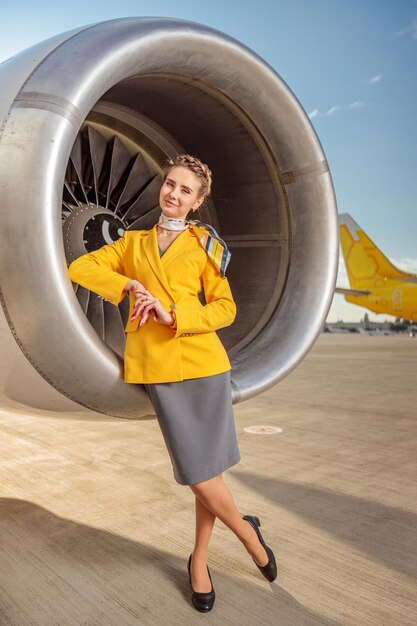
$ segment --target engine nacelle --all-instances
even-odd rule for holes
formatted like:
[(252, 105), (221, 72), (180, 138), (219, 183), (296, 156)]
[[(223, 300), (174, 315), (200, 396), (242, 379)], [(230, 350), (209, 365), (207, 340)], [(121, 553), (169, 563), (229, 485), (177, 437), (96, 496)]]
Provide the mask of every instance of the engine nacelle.
[(18, 359), (14, 351), (23, 351), (29, 367), (40, 373), (39, 388), (48, 384), (77, 403), (109, 415), (136, 418), (153, 412), (143, 386), (124, 384), (122, 374), (126, 302), (117, 308), (82, 288), (70, 284), (66, 265), (79, 255), (117, 239), (127, 229), (151, 228), (159, 216), (158, 195), (163, 160), (179, 152), (190, 152), (209, 164), (214, 177), (213, 198), (199, 214), (199, 219), (212, 223), (227, 243), (233, 255), (227, 273), (239, 312), (233, 325), (218, 332), (231, 358), (233, 403), (247, 399), (277, 383), (302, 360), (322, 329), (333, 297), (338, 262), (338, 232), (334, 192), (327, 162), (310, 120), (287, 85), (261, 58), (236, 40), (203, 25), (173, 19), (135, 18), (114, 20), (70, 31), (31, 48), (1, 64), (0, 204), (1, 218), (0, 241), (1, 330), (3, 359)]

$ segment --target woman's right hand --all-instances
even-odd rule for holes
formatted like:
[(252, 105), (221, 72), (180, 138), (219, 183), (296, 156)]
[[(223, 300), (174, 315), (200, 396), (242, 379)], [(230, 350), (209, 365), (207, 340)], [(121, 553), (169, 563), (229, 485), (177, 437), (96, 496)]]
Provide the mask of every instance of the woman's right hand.
[(124, 292), (133, 291), (134, 295), (138, 294), (139, 293), (144, 293), (147, 291), (145, 287), (138, 281), (134, 279), (130, 279), (124, 288)]
[[(140, 302), (140, 295), (143, 294), (148, 293), (146, 289), (143, 284), (138, 281), (134, 279), (130, 279), (126, 285), (125, 284), (124, 292), (132, 291), (135, 299), (133, 306), (133, 312), (135, 312)], [(131, 317), (131, 321), (133, 321)]]

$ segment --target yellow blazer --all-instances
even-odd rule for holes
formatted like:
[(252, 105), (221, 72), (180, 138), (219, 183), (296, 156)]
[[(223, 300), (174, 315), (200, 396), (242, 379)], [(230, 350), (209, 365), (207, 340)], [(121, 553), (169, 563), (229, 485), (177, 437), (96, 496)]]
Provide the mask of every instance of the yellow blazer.
[[(129, 292), (130, 306), (129, 319), (125, 327), (126, 343), (124, 358), (124, 380), (128, 383), (149, 383), (172, 382), (213, 375), (230, 370), (231, 366), (227, 353), (215, 330), (232, 324), (236, 315), (236, 307), (227, 278), (221, 276), (192, 231), (187, 229), (177, 236), (160, 258), (158, 248), (156, 224), (151, 230), (127, 231), (117, 242), (81, 256), (70, 264), (68, 270), (71, 280), (92, 291), (117, 306), (126, 294), (122, 292), (129, 279), (137, 279), (169, 311), (175, 310), (176, 324), (170, 326), (158, 324), (149, 317), (143, 327), (139, 327), (140, 318), (130, 322), (134, 301), (133, 293)], [(197, 295), (203, 288), (207, 304), (202, 305)]]

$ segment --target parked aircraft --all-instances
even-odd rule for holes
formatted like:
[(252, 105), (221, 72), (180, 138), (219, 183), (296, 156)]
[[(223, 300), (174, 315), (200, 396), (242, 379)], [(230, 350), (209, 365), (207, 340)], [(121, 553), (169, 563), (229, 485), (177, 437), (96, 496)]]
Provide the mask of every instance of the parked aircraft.
[(366, 308), (376, 313), (383, 313), (402, 318), (406, 320), (417, 321), (417, 275), (397, 268), (391, 262), (378, 248), (348, 213), (339, 214), (340, 241), (351, 289), (336, 287), (335, 291), (344, 295), (346, 301)]

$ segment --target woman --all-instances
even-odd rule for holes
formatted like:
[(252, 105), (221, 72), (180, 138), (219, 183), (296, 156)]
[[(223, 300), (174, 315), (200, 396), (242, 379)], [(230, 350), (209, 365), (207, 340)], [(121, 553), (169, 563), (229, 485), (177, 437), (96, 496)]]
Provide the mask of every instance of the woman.
[[(155, 411), (172, 463), (174, 476), (179, 484), (189, 485), (195, 496), (196, 531), (194, 549), (188, 560), (188, 570), (193, 604), (198, 611), (209, 611), (213, 607), (215, 595), (207, 562), (208, 545), (216, 517), (232, 530), (243, 544), (262, 573), (271, 582), (277, 575), (274, 553), (264, 542), (259, 530), (259, 518), (247, 515), (242, 518), (235, 505), (231, 492), (222, 480), (222, 472), (240, 460), (231, 400), (230, 361), (215, 331), (232, 323), (236, 314), (236, 308), (227, 279), (224, 274), (230, 255), (226, 246), (213, 228), (198, 221), (186, 219), (190, 211), (195, 212), (210, 193), (211, 173), (208, 167), (196, 158), (189, 155), (180, 155), (167, 162), (159, 199), (161, 211), (159, 222), (150, 231), (128, 231), (115, 243), (80, 257), (69, 266), (69, 274), (72, 280), (93, 291), (117, 305), (128, 291), (130, 300), (130, 316), (126, 328), (125, 371), (124, 382), (145, 385)], [(206, 304), (199, 302), (198, 293), (203, 290)]]

